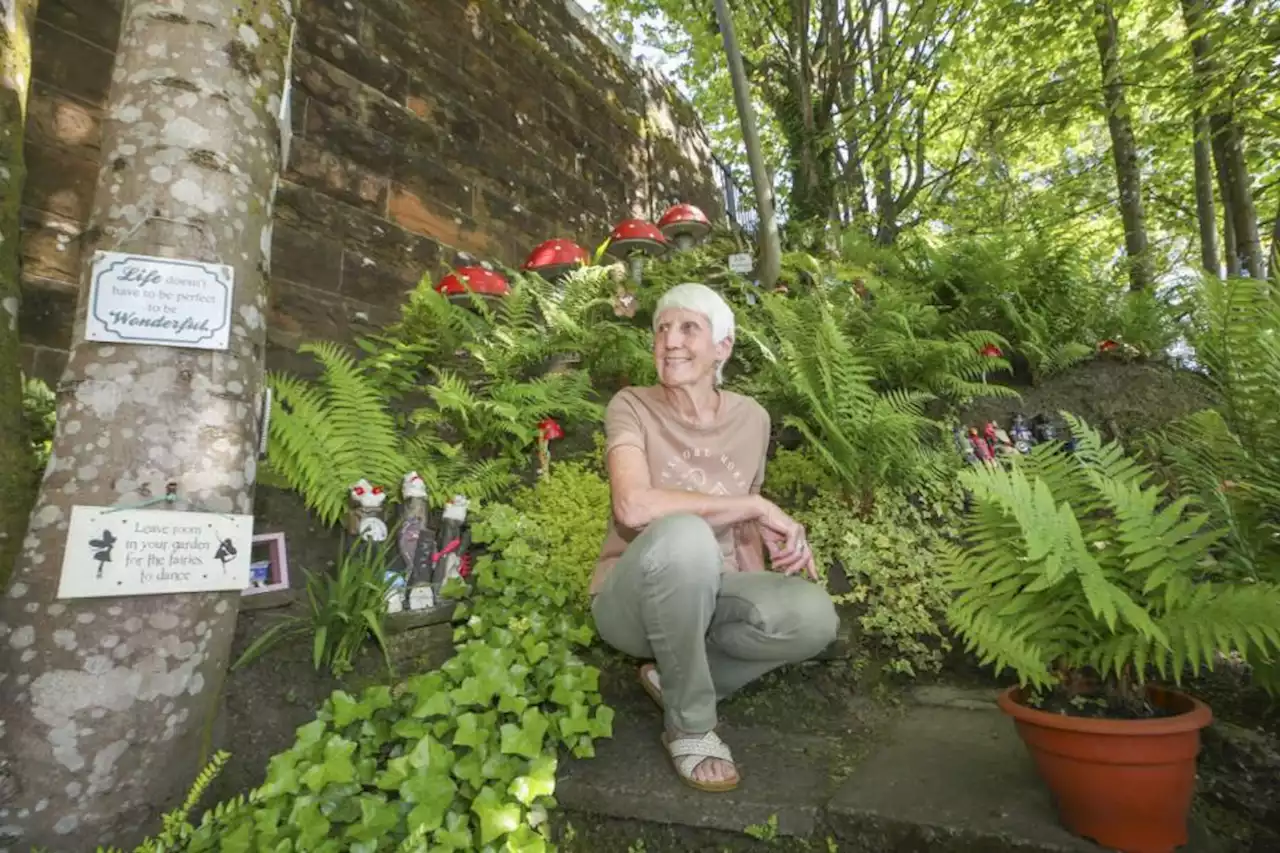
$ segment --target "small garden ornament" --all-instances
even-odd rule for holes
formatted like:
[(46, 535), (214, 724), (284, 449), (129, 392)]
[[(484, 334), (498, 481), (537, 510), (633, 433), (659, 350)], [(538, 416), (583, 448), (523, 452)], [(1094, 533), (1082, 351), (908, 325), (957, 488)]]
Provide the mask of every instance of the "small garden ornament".
[[(997, 346), (993, 344), (987, 344), (982, 347), (979, 354), (985, 359), (1000, 358), (1003, 356), (1002, 350)], [(983, 384), (987, 384), (987, 371), (984, 369), (981, 376)]]
[(348, 516), (347, 528), (349, 533), (371, 542), (381, 542), (387, 539), (388, 533), (387, 525), (382, 516), (386, 493), (382, 486), (374, 486), (366, 479), (362, 479), (350, 487), (350, 498), (354, 506)]
[(1009, 434), (1014, 443), (1014, 448), (1023, 454), (1030, 453), (1034, 441), (1034, 437), (1031, 430), (1027, 424), (1025, 416), (1019, 412), (1013, 414)]
[(438, 592), (447, 581), (456, 578), (464, 578), (469, 572), (469, 559), (468, 552), (471, 537), (470, 530), (466, 526), (466, 521), (469, 502), (464, 496), (455, 495), (446, 505), (443, 511), (439, 539), (439, 548), (433, 555), (432, 587)]
[(405, 568), (408, 586), (408, 610), (415, 611), (430, 608), (435, 602), (430, 575), (430, 556), (434, 548), (434, 535), (428, 526), (428, 510), (426, 485), (416, 470), (404, 476), (402, 487), (404, 507), (399, 535), (399, 549)]
[(563, 430), (556, 420), (548, 417), (538, 424), (539, 433), (537, 446), (538, 462), (538, 477), (545, 477), (549, 474), (550, 462), (550, 442), (563, 438), (564, 434)]

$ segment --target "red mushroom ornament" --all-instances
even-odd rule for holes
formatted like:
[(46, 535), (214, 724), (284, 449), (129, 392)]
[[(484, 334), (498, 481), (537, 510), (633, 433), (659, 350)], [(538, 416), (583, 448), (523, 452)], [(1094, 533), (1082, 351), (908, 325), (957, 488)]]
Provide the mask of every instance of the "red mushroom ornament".
[(682, 203), (670, 207), (659, 221), (657, 227), (667, 239), (674, 242), (678, 250), (683, 251), (689, 249), (711, 231), (711, 223), (703, 212), (694, 205)]
[(587, 251), (573, 241), (564, 239), (551, 239), (540, 244), (529, 255), (522, 266), (525, 271), (537, 273), (549, 281), (555, 281), (573, 270), (586, 265), (589, 259)]
[(629, 262), (631, 277), (636, 284), (641, 284), (644, 260), (649, 256), (657, 257), (666, 252), (669, 246), (662, 232), (650, 223), (640, 219), (628, 219), (619, 223), (611, 233), (606, 251), (612, 257)]
[[(984, 358), (999, 358), (1003, 356), (1001, 349), (997, 346), (989, 343), (983, 346), (980, 351), (980, 355)], [(981, 374), (983, 384), (986, 384), (986, 370), (984, 369)]]
[(500, 297), (507, 295), (511, 290), (505, 276), (481, 266), (464, 266), (456, 269), (441, 279), (435, 286), (436, 291), (448, 297), (459, 296), (472, 293), (483, 296)]
[(541, 478), (549, 475), (550, 456), (549, 447), (551, 441), (558, 440), (564, 437), (563, 429), (553, 418), (546, 418), (538, 423), (538, 473)]

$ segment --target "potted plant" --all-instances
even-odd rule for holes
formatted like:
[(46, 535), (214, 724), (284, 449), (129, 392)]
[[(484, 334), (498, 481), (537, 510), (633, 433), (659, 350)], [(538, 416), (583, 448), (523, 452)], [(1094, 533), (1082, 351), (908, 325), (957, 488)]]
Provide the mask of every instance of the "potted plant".
[(1149, 683), (1152, 676), (1175, 682), (1229, 652), (1262, 660), (1280, 647), (1280, 586), (1233, 581), (1214, 558), (1224, 537), (1183, 499), (1170, 502), (1146, 468), (1075, 417), (1064, 414), (1076, 444), (1069, 454), (1058, 441), (1041, 445), (1004, 467), (977, 466), (961, 475), (973, 501), (960, 529), (961, 542), (944, 546), (940, 556), (957, 594), (947, 614), (951, 627), (984, 664), (1016, 672), (1020, 684), (1002, 693), (998, 705), (1011, 717), (1057, 803), (1060, 818), (1068, 829), (1105, 847), (1133, 853), (1165, 853), (1187, 841), (1187, 815), (1193, 796), (1201, 730), (1213, 720), (1209, 707), (1183, 692)]

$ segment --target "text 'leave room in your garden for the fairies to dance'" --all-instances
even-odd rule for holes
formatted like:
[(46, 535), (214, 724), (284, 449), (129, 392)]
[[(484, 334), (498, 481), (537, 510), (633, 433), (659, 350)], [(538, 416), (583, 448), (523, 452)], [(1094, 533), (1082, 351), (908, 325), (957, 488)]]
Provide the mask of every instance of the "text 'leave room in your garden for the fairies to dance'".
[(253, 517), (249, 515), (135, 509), (119, 510), (103, 507), (73, 506), (58, 593), (59, 599), (228, 590), (241, 590), (249, 586)]

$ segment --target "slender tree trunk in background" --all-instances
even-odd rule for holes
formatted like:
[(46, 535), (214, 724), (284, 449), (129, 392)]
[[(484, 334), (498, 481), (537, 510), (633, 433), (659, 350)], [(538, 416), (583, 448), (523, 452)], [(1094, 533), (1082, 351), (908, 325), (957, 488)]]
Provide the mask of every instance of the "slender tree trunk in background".
[(19, 220), (23, 185), (26, 171), (23, 150), (27, 100), (31, 68), (31, 38), (36, 10), (36, 0), (0, 0), (0, 593), (4, 589), (26, 528), (34, 483), (34, 478), (23, 408), (23, 387), (20, 367), (18, 317), (21, 297)]
[(1221, 271), (1216, 242), (1216, 215), (1213, 192), (1213, 170), (1209, 139), (1210, 133), (1207, 121), (1196, 108), (1193, 112), (1194, 156), (1194, 179), (1197, 215), (1201, 248), (1202, 264), (1207, 271), (1216, 277), (1221, 276)]
[(278, 109), (293, 17), (290, 0), (134, 0), (126, 4), (112, 87), (103, 121), (103, 165), (90, 218), (89, 249), (127, 251), (232, 265), (235, 273), (229, 348), (226, 352), (85, 342), (86, 300), (92, 252), (87, 250), (69, 365), (58, 388), (57, 427), (49, 463), (7, 597), (0, 599), (0, 765), (7, 765), (10, 785), (0, 798), (5, 814), (0, 850), (86, 851), (110, 842), (129, 848), (192, 781), (226, 668), (238, 605), (237, 592), (56, 600), (71, 506), (129, 504), (164, 494), (168, 482), (176, 482), (178, 499), (171, 511), (252, 512), (272, 208), (279, 161)]
[(1101, 61), (1104, 105), (1106, 109), (1116, 173), (1129, 267), (1130, 286), (1133, 291), (1145, 290), (1153, 285), (1154, 277), (1146, 227), (1141, 174), (1130, 114), (1126, 100), (1119, 56), (1118, 25), (1110, 2), (1100, 0), (1094, 6), (1094, 32)]
[(1220, 80), (1209, 28), (1207, 0), (1181, 0), (1183, 19), (1188, 32), (1197, 87), (1206, 101), (1220, 193), (1223, 203), (1224, 232), (1230, 233), (1224, 246), (1229, 275), (1248, 274), (1257, 277), (1263, 267), (1263, 254), (1252, 191), (1252, 182), (1245, 156), (1243, 132), (1236, 117), (1226, 81)]
[(1235, 228), (1235, 222), (1231, 212), (1234, 205), (1232, 194), (1232, 184), (1227, 175), (1227, 167), (1224, 140), (1219, 136), (1214, 136), (1211, 142), (1211, 148), (1214, 156), (1215, 170), (1219, 192), (1222, 198), (1223, 216), (1223, 252), (1225, 260), (1226, 273), (1228, 277), (1239, 277), (1242, 273), (1241, 255), (1239, 251)]
[(760, 220), (758, 278), (762, 287), (772, 290), (780, 274), (780, 240), (773, 202), (772, 185), (765, 163), (747, 79), (731, 16), (723, 0), (715, 0), (715, 9), (725, 48), (737, 107), (739, 114)]
[(1280, 286), (1280, 201), (1277, 201), (1277, 208), (1276, 215), (1273, 221), (1271, 239), (1271, 247), (1269, 255), (1269, 273), (1270, 279)]

